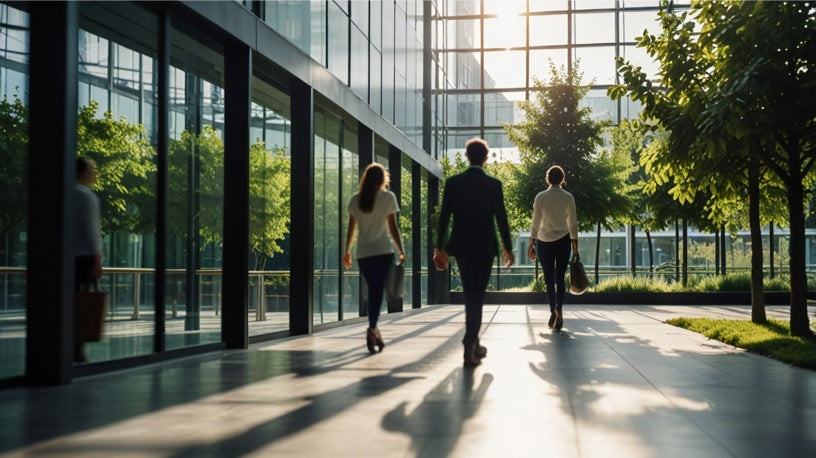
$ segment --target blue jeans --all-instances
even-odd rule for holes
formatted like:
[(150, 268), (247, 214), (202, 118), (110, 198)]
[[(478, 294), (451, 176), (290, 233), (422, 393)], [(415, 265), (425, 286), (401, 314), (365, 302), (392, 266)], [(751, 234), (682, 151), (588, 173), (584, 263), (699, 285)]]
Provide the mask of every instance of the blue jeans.
[(550, 242), (544, 242), (540, 240), (536, 240), (536, 253), (544, 274), (549, 305), (552, 313), (556, 307), (560, 309), (564, 303), (565, 291), (565, 274), (571, 252), (571, 240), (568, 234), (558, 240)]
[(384, 293), (384, 284), (387, 273), (393, 263), (394, 257), (393, 253), (373, 256), (358, 259), (360, 270), (368, 286), (368, 312), (369, 326), (373, 328), (377, 325)]

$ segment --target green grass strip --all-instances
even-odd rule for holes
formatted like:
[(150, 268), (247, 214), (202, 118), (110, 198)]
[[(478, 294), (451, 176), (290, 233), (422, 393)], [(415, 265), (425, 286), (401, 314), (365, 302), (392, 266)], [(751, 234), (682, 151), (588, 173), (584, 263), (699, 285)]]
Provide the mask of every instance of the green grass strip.
[(666, 321), (667, 323), (699, 333), (713, 339), (759, 354), (798, 366), (816, 370), (816, 338), (803, 338), (790, 335), (790, 328), (787, 322), (771, 319), (761, 325), (745, 320), (730, 320), (699, 318), (674, 318)]

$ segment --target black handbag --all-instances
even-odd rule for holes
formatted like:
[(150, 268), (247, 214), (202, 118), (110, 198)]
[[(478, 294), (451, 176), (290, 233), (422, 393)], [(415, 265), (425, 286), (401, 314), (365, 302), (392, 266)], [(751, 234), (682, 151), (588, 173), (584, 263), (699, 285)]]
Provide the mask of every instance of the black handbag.
[(392, 263), (386, 276), (384, 287), (387, 301), (392, 302), (400, 300), (404, 297), (404, 263), (400, 262), (401, 263)]
[(571, 294), (576, 295), (584, 294), (588, 287), (588, 279), (583, 265), (580, 260), (580, 256), (576, 254), (572, 259), (570, 263), (570, 286), (569, 290)]

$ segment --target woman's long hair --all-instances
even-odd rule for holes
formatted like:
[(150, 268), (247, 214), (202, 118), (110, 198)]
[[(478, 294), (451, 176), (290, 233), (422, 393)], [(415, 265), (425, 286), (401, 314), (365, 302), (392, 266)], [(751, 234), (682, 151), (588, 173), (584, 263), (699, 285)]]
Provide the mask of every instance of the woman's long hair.
[(380, 164), (375, 162), (368, 165), (366, 168), (360, 181), (358, 192), (359, 196), (359, 209), (365, 213), (370, 213), (373, 209), (375, 199), (377, 190), (383, 187), (387, 182), (387, 173), (384, 167)]

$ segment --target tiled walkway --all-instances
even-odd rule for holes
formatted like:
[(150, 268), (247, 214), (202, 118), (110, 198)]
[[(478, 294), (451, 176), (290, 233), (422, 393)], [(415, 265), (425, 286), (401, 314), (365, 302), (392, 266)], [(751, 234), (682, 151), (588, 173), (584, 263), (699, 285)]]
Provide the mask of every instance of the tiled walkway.
[[(482, 365), (472, 370), (461, 368), (462, 306), (439, 306), (385, 317), (380, 325), (387, 344), (384, 352), (370, 357), (364, 348), (364, 325), (344, 326), (310, 336), (280, 340), (243, 351), (230, 351), (78, 380), (66, 387), (0, 391), (0, 451), (13, 455), (88, 456), (398, 456), (518, 457), (523, 456), (694, 456), (812, 456), (816, 447), (816, 373), (739, 350), (661, 322), (670, 316), (705, 316), (750, 317), (748, 307), (569, 306), (561, 333), (547, 329), (548, 310), (539, 306), (486, 306), (482, 342), (490, 350)], [(786, 308), (767, 307), (771, 316), (786, 317)]]

